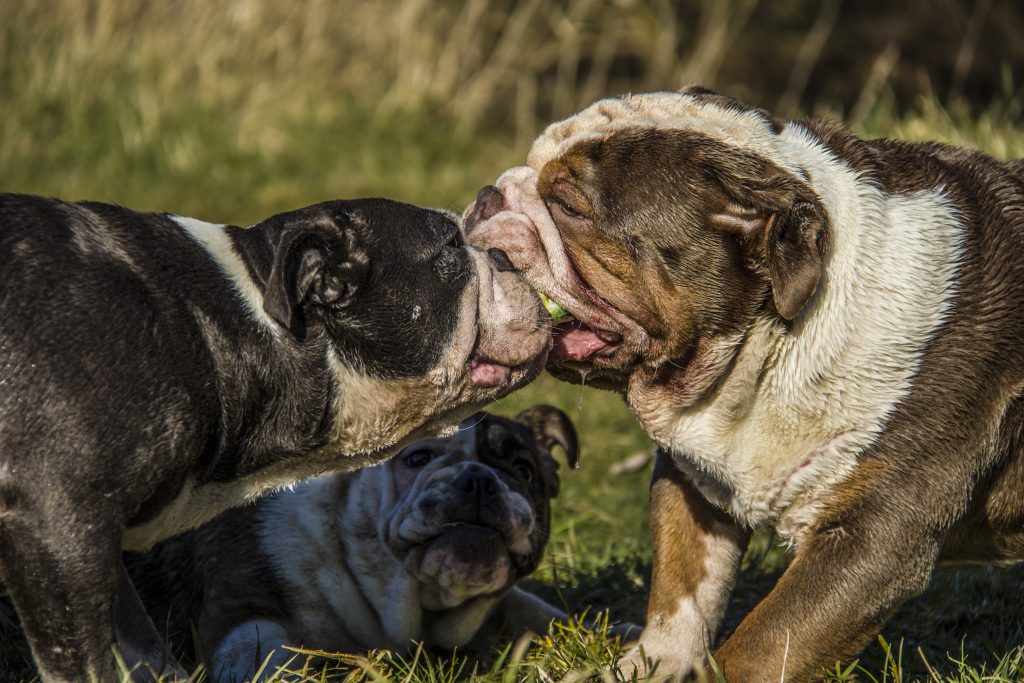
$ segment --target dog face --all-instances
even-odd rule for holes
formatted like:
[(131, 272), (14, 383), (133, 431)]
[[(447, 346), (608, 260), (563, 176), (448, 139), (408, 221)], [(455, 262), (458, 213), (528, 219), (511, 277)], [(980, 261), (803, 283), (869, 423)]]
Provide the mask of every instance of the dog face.
[(625, 392), (634, 384), (665, 386), (676, 399), (697, 397), (725, 370), (745, 332), (760, 317), (791, 321), (815, 290), (820, 274), (826, 214), (800, 169), (773, 160), (772, 146), (779, 124), (764, 113), (699, 88), (679, 94), (649, 94), (602, 101), (570, 119), (550, 126), (534, 144), (526, 167), (508, 170), (494, 188), (485, 188), (465, 215), (467, 239), (484, 247), (501, 247), (537, 289), (547, 294), (576, 319), (559, 325), (548, 368), (562, 379), (579, 382), (579, 370), (587, 371), (586, 383)]
[(274, 217), (253, 229), (271, 236), (273, 247), (272, 263), (265, 264), (264, 312), (299, 340), (315, 335), (326, 341), (328, 357), (337, 379), (335, 447), (352, 452), (373, 451), (457, 421), (489, 401), (531, 380), (540, 370), (549, 344), (541, 310), (530, 287), (501, 257), (464, 245), (456, 221), (447, 214), (386, 200), (332, 201)]
[(537, 568), (550, 532), (550, 500), (559, 492), (558, 466), (550, 451), (556, 444), (562, 447), (573, 465), (578, 453), (576, 432), (565, 413), (548, 406), (535, 406), (511, 420), (482, 413), (465, 420), (456, 436), (443, 440), (426, 440), (410, 445), (386, 466), (396, 500), (378, 527), (384, 543), (420, 585), (422, 607), (433, 610), (454, 607), (473, 597), (501, 592)]

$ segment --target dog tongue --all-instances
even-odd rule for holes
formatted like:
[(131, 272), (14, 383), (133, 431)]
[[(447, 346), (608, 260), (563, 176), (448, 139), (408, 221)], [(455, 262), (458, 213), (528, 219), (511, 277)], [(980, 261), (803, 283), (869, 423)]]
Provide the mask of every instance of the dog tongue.
[(470, 365), (470, 378), (472, 383), (476, 386), (488, 388), (502, 385), (507, 381), (510, 375), (510, 369), (505, 366), (474, 359)]
[(584, 327), (570, 326), (558, 326), (554, 331), (554, 343), (551, 355), (558, 360), (568, 360), (577, 361), (585, 359), (602, 349), (609, 346), (609, 342), (600, 338), (594, 330)]

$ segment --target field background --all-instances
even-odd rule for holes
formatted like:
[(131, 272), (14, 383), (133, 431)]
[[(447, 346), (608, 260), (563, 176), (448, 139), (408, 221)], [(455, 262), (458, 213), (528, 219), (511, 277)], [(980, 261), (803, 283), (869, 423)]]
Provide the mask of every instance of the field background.
[[(244, 225), (278, 211), (334, 197), (380, 196), (459, 210), (504, 168), (521, 163), (532, 139), (546, 124), (604, 95), (704, 82), (786, 115), (823, 114), (845, 119), (860, 135), (949, 140), (1007, 158), (1023, 156), (1024, 13), (1018, 0), (858, 0), (736, 0), (384, 1), (124, 0), (0, 0), (0, 190), (102, 200)], [(616, 396), (556, 383), (547, 377), (493, 408), (509, 414), (539, 400), (558, 405), (578, 419), (583, 441), (582, 469), (565, 471), (548, 559), (531, 587), (571, 609), (609, 609), (612, 619), (642, 621), (650, 563), (645, 515), (649, 462), (623, 472), (620, 464), (650, 447)], [(929, 592), (905, 607), (883, 632), (894, 654), (882, 643), (867, 650), (858, 669), (837, 677), (865, 680), (982, 680), (1024, 680), (1024, 571), (984, 568), (940, 572)], [(477, 671), (485, 680), (549, 680), (615, 660), (616, 644), (577, 626), (523, 654), (517, 650)], [(749, 552), (726, 628), (730, 628), (771, 585), (787, 558), (764, 534)], [(351, 675), (435, 681), (470, 675), (461, 659), (394, 661), (381, 654), (372, 668)], [(30, 680), (34, 672), (10, 614), (0, 609), (0, 681)]]

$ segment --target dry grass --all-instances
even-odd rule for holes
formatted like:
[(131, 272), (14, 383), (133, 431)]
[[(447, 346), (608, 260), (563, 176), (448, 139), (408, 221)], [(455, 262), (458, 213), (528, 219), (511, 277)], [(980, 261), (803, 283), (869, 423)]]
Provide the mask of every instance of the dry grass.
[[(236, 112), (237, 135), (273, 146), (284, 138), (267, 134), (268, 123), (292, 120), (308, 111), (327, 117), (354, 97), (375, 102), (385, 112), (416, 110), (427, 101), (470, 130), (496, 114), (507, 124), (510, 116), (525, 136), (537, 128), (538, 99), (544, 99), (548, 113), (565, 114), (613, 89), (676, 87), (691, 80), (713, 76), (758, 0), (707, 0), (699, 5), (698, 40), (680, 57), (680, 6), (668, 0), (624, 0), (612, 3), (590, 0), (503, 2), (472, 0), (463, 3), (402, 0), (387, 3), (317, 0), (301, 3), (273, 3), (254, 0), (150, 2), (143, 0), (44, 0), (32, 3), (0, 1), (7, 71), (22, 75), (17, 85), (22, 96), (40, 100), (77, 91), (89, 98), (89, 85), (117, 91), (129, 84), (101, 78), (112, 71), (121, 72), (135, 89), (143, 126), (154, 126), (170, 92), (205, 106), (225, 106)], [(629, 59), (644, 79), (622, 78), (613, 67)]]

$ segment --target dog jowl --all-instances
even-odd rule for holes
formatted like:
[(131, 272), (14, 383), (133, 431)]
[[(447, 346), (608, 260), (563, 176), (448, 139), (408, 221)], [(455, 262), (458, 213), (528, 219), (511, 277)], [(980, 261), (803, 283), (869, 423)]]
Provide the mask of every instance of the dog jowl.
[[(938, 561), (1002, 561), (1024, 557), (1024, 501), (1016, 484), (1024, 474), (1017, 436), (1024, 417), (1018, 396), (1024, 383), (1024, 181), (1019, 164), (943, 145), (860, 140), (834, 123), (785, 120), (698, 87), (679, 93), (655, 93), (605, 100), (546, 130), (535, 142), (525, 167), (509, 170), (465, 212), (467, 239), (485, 248), (502, 248), (530, 282), (574, 317), (558, 324), (548, 369), (561, 378), (617, 390), (660, 449), (651, 502), (655, 565), (643, 651), (677, 676), (699, 667), (714, 637), (750, 528), (771, 527), (795, 547), (795, 559), (773, 591), (714, 653), (729, 680), (780, 680), (811, 680), (838, 659), (856, 655), (900, 603), (923, 589)], [(628, 666), (648, 666), (633, 652)]]
[(351, 469), (381, 461), (412, 440), (440, 432), (536, 375), (550, 343), (537, 297), (500, 257), (462, 244), (456, 221), (446, 214), (385, 200), (332, 201), (272, 217), (246, 230), (96, 203), (71, 203), (20, 195), (0, 196), (0, 369), (0, 578), (13, 600), (45, 681), (114, 680), (114, 645), (128, 663), (176, 672), (120, 566), (121, 548), (144, 548), (268, 490), (331, 468)]

